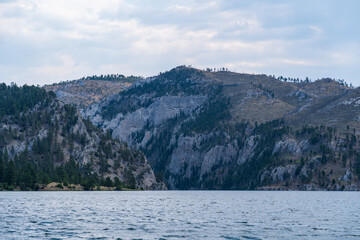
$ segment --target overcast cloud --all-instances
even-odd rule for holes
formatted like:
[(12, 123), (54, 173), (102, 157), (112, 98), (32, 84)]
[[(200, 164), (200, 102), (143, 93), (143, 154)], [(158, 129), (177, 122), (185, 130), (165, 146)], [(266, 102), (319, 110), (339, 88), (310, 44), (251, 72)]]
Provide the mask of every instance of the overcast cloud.
[(359, 15), (360, 1), (354, 0), (341, 1), (321, 0), (302, 1), (282, 0), (273, 1), (233, 0), (194, 1), (188, 0), (177, 1), (119, 0), (23, 0), (11, 1), (0, 0), (0, 82), (23, 84), (45, 84), (78, 78), (89, 75), (118, 73), (129, 75), (151, 76), (183, 64), (199, 68), (212, 67), (226, 67), (233, 71), (252, 73), (263, 73), (271, 75), (303, 78), (307, 76), (313, 79), (327, 77), (344, 79), (359, 87), (360, 83), (360, 19)]

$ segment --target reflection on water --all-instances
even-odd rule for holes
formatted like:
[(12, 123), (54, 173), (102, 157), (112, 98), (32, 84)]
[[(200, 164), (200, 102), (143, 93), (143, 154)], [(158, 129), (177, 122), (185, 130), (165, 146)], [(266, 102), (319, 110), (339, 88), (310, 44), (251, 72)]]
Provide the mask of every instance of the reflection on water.
[(270, 192), (228, 191), (147, 191), (145, 192), (0, 192), (0, 239), (7, 239), (360, 239), (360, 193), (356, 192)]

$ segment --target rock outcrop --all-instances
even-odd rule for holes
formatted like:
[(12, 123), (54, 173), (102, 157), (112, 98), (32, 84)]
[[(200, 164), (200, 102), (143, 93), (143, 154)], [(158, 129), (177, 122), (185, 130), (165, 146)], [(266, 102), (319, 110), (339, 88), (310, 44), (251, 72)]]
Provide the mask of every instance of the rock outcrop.
[[(98, 180), (109, 178), (114, 181), (116, 177), (122, 184), (139, 189), (165, 189), (165, 185), (156, 179), (155, 175), (144, 154), (140, 151), (128, 148), (126, 143), (118, 140), (113, 140), (109, 134), (91, 124), (89, 120), (83, 120), (75, 107), (64, 103), (56, 99), (50, 94), (25, 111), (14, 114), (15, 110), (7, 109), (4, 115), (0, 115), (0, 159), (6, 163), (13, 161), (18, 169), (21, 179), (21, 172), (26, 168), (36, 168), (40, 177), (45, 174), (55, 180), (70, 181), (69, 173), (63, 171), (61, 167), (72, 161), (77, 165), (76, 167), (82, 175), (83, 179), (89, 178)], [(32, 97), (40, 94), (35, 89)], [(0, 170), (0, 184), (3, 177)]]
[[(272, 188), (309, 190), (326, 189), (347, 189), (354, 189), (359, 183), (358, 139), (360, 126), (358, 105), (359, 89), (353, 89), (329, 79), (312, 82), (284, 82), (269, 76), (230, 73), (225, 71), (215, 72), (202, 71), (182, 66), (154, 77), (137, 82), (126, 91), (113, 96), (99, 103), (92, 104), (82, 112), (82, 116), (89, 119), (96, 125), (111, 132), (113, 138), (125, 141), (131, 146), (144, 152), (159, 179), (163, 179), (171, 189), (257, 189)], [(355, 173), (349, 181), (350, 175), (345, 174), (348, 168)]]

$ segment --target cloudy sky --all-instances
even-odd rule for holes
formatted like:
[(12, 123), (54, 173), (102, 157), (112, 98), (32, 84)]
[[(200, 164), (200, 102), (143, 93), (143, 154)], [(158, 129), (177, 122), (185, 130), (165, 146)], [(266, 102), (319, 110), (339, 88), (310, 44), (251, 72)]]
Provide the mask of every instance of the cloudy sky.
[(139, 0), (13, 0), (0, 0), (0, 82), (23, 84), (44, 84), (74, 79), (95, 74), (119, 73), (129, 75), (151, 76), (180, 65), (191, 65), (198, 68), (213, 67), (226, 67), (235, 72), (262, 73), (271, 75), (303, 78), (307, 76), (313, 79), (327, 77), (344, 79), (348, 82), (360, 87), (360, 0), (303, 0), (299, 1), (287, 0), (197, 0), (161, 0), (157, 1)]

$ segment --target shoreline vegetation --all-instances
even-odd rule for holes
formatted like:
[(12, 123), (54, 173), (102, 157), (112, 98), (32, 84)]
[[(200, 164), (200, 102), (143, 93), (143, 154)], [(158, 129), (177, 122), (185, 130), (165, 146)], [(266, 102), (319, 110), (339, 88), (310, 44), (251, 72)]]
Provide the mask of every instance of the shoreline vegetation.
[(141, 191), (145, 189), (138, 189), (132, 188), (125, 186), (103, 186), (99, 185), (88, 188), (79, 184), (69, 184), (56, 182), (52, 182), (48, 184), (40, 184), (36, 185), (36, 187), (32, 189), (30, 188), (25, 189), (18, 186), (14, 187), (12, 186), (8, 187), (0, 186), (0, 191)]
[[(12, 186), (8, 187), (0, 185), (0, 191), (11, 192), (26, 191), (30, 192), (45, 191), (147, 191), (142, 188), (133, 188), (126, 186), (110, 186), (94, 185), (89, 188), (80, 184), (71, 184), (56, 182), (52, 182), (48, 184), (38, 184), (33, 188), (28, 188), (24, 189), (19, 186), (14, 187)], [(271, 186), (261, 187), (257, 189), (252, 190), (228, 189), (202, 189), (184, 190), (187, 191), (194, 191), (192, 190), (201, 191), (277, 191), (281, 192), (288, 191), (303, 191), (307, 192), (310, 191), (314, 191), (318, 192), (323, 191), (340, 192), (338, 191), (352, 192), (356, 192), (360, 189), (355, 188), (340, 186), (335, 189), (324, 189), (316, 188), (316, 186), (311, 184), (305, 186), (301, 189), (297, 188), (287, 188), (283, 186)]]

